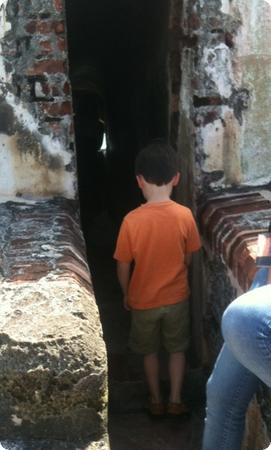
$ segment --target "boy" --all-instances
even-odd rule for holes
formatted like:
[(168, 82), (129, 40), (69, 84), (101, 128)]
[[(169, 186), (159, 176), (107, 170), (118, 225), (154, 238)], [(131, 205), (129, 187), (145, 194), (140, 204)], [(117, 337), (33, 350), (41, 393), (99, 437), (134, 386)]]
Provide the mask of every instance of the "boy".
[[(132, 350), (144, 355), (144, 368), (150, 392), (149, 412), (156, 416), (162, 415), (165, 411), (161, 396), (159, 382), (159, 365), (158, 354), (160, 337), (169, 355), (170, 396), (167, 408), (168, 414), (179, 415), (184, 413), (188, 410), (181, 400), (181, 390), (185, 367), (185, 352), (189, 344), (189, 309), (188, 302), (189, 292), (187, 270), (191, 257), (191, 253), (197, 251), (201, 246), (198, 231), (191, 210), (178, 204), (170, 199), (173, 187), (178, 184), (180, 176), (178, 170), (176, 154), (168, 144), (155, 142), (141, 151), (136, 158), (135, 172), (138, 185), (146, 199), (146, 203), (127, 214), (121, 225), (114, 256), (117, 261), (117, 274), (123, 293), (124, 308), (131, 310), (132, 316), (130, 343)], [(131, 275), (131, 264), (134, 268)]]

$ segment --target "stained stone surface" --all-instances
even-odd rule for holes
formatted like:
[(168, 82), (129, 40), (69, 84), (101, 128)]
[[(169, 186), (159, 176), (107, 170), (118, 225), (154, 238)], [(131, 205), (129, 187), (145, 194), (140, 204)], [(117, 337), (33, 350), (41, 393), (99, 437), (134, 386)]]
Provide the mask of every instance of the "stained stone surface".
[(71, 442), (55, 440), (5, 440), (0, 443), (0, 450), (108, 450), (108, 440), (107, 439), (103, 440), (88, 442)]
[(107, 449), (107, 359), (98, 310), (93, 293), (90, 276), (84, 252), (84, 245), (76, 206), (73, 202), (61, 199), (51, 201), (28, 204), (9, 203), (0, 205), (2, 219), (0, 228), (2, 232), (0, 243), (0, 443), (17, 441), (15, 448), (28, 449)]
[(1, 307), (0, 316), (0, 412), (1, 419), (0, 428), (0, 436), (23, 436), (45, 438), (50, 436), (56, 439), (76, 439), (78, 435), (82, 437), (97, 436), (104, 430), (104, 422), (106, 398), (105, 383), (106, 375), (105, 352), (97, 312), (93, 309), (88, 292), (74, 281), (65, 280), (55, 281), (45, 278), (37, 282), (13, 286), (8, 283), (2, 283), (0, 298)]

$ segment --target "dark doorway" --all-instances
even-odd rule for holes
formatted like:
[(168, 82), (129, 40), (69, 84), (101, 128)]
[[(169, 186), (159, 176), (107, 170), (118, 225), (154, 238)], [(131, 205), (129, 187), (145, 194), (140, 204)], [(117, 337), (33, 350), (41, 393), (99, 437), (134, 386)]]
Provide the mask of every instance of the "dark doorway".
[[(79, 187), (83, 226), (87, 225), (89, 218), (104, 209), (108, 210), (113, 219), (119, 222), (123, 215), (140, 201), (135, 184), (133, 172), (134, 160), (137, 151), (153, 138), (168, 136), (168, 95), (167, 60), (169, 0), (66, 0), (66, 8), (69, 54), (70, 75), (72, 83), (75, 118), (75, 127), (79, 180)], [(100, 151), (103, 130), (107, 137), (107, 145), (105, 151)]]

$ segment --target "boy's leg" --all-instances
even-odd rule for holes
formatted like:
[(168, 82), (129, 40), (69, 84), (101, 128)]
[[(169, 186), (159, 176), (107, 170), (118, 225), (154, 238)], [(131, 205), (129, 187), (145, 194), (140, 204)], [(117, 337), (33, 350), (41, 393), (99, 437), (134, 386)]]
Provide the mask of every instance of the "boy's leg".
[(161, 416), (165, 412), (161, 401), (161, 397), (159, 379), (159, 361), (157, 352), (159, 347), (160, 323), (161, 308), (155, 308), (150, 310), (144, 310), (132, 311), (132, 320), (130, 338), (130, 346), (134, 351), (143, 355), (144, 369), (150, 393), (149, 412), (154, 416)]
[(152, 403), (161, 403), (161, 396), (159, 378), (159, 361), (157, 353), (151, 353), (153, 354), (144, 355), (144, 368), (150, 393)]
[(165, 348), (169, 354), (169, 366), (170, 388), (170, 393), (168, 411), (170, 414), (179, 415), (189, 411), (181, 401), (181, 392), (185, 370), (185, 351), (187, 350), (189, 343), (189, 304), (187, 300), (179, 303), (165, 307), (162, 325), (162, 331), (163, 341)]
[(169, 358), (169, 366), (170, 388), (170, 394), (169, 401), (172, 403), (181, 403), (181, 392), (184, 376), (186, 359), (185, 361), (185, 354), (182, 352), (177, 352), (175, 353), (170, 353)]

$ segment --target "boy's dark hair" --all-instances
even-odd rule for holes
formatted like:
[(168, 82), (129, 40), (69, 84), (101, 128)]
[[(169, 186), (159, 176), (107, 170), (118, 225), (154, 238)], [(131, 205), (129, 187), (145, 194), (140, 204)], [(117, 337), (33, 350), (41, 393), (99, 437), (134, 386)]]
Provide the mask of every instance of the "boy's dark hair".
[(141, 150), (136, 157), (135, 166), (135, 175), (142, 175), (147, 182), (160, 186), (169, 183), (178, 172), (177, 155), (173, 148), (167, 143), (159, 140), (153, 142)]

